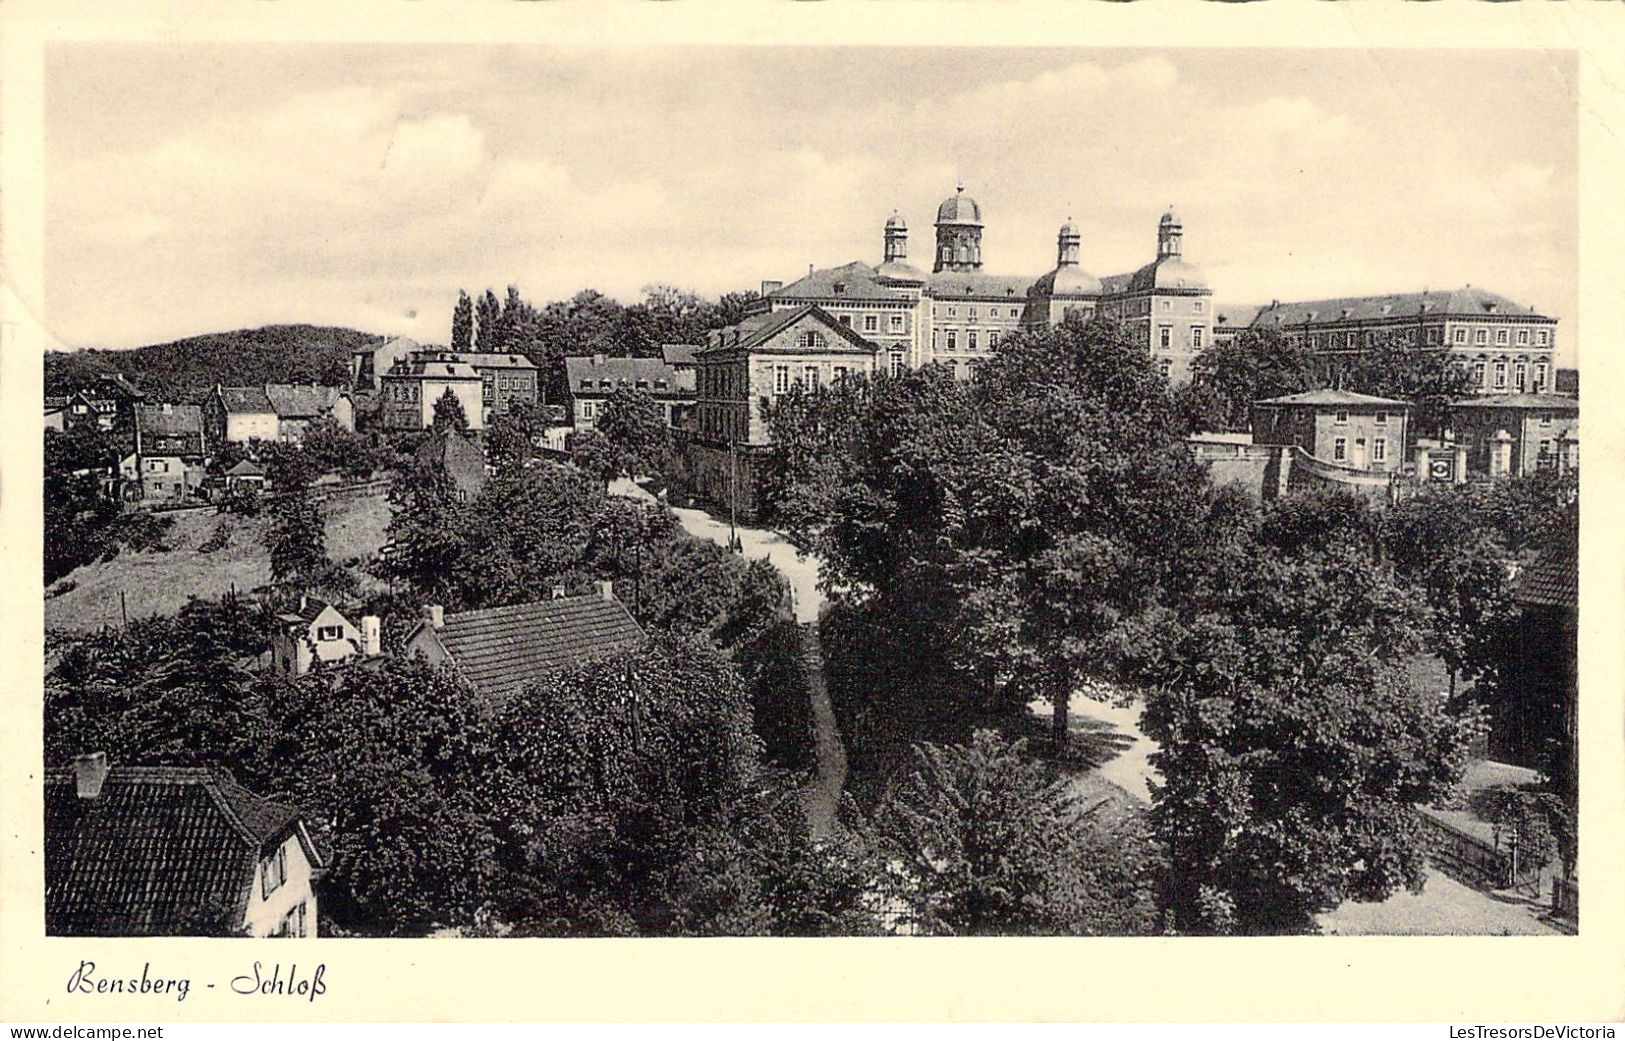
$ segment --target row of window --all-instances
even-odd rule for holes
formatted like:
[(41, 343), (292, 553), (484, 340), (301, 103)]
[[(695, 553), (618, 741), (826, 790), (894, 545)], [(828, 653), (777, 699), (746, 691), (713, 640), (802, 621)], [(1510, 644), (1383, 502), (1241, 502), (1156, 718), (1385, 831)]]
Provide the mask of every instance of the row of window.
[[(595, 381), (589, 378), (583, 378), (578, 381), (578, 390), (612, 390), (618, 386), (630, 386), (638, 390), (651, 390), (651, 381), (640, 378), (630, 382), (623, 379), (618, 381), (602, 379)], [(652, 383), (652, 390), (665, 390), (669, 388), (668, 380), (656, 378)], [(516, 383), (514, 389), (528, 389), (528, 384), (521, 385)]]
[[(1350, 413), (1346, 410), (1340, 410), (1335, 413), (1335, 423), (1339, 425), (1346, 425), (1349, 421)], [(1386, 426), (1388, 422), (1389, 413), (1382, 411), (1377, 411), (1374, 420), (1376, 426)]]
[[(1017, 320), (1020, 316), (1020, 308), (1012, 307), (1002, 310), (998, 307), (989, 307), (987, 316), (990, 320), (1004, 318)], [(980, 320), (980, 309), (976, 306), (967, 306), (967, 320), (973, 322)], [(959, 317), (958, 305), (945, 305), (946, 311), (946, 317), (953, 318)]]
[[(933, 347), (944, 346), (947, 351), (958, 351), (960, 342), (959, 337), (960, 330), (954, 329), (933, 331)], [(978, 330), (966, 330), (965, 350), (974, 352), (982, 349)], [(986, 349), (994, 349), (999, 341), (999, 333), (994, 330), (987, 330)]]
[[(1371, 445), (1371, 462), (1385, 462), (1387, 458), (1387, 438), (1375, 438)], [(1343, 437), (1336, 437), (1333, 444), (1333, 459), (1340, 462), (1348, 460), (1348, 439)], [(1356, 439), (1356, 445), (1364, 445), (1364, 438)]]
[[(1472, 369), (1474, 381), (1479, 387), (1500, 390), (1508, 390), (1508, 363), (1504, 361), (1494, 362), (1492, 369), (1483, 361), (1475, 361)], [(1532, 386), (1528, 384), (1528, 367), (1526, 363), (1519, 362), (1512, 366), (1512, 387), (1520, 393), (1530, 390), (1537, 392), (1545, 390), (1548, 374), (1548, 367), (1546, 363), (1535, 364)], [(1485, 381), (1492, 377), (1492, 382)]]
[[(1202, 349), (1204, 344), (1205, 326), (1199, 325), (1188, 326), (1190, 347), (1194, 350)], [(1163, 324), (1158, 326), (1158, 346), (1162, 349), (1172, 349), (1172, 325)]]
[[(1550, 342), (1550, 331), (1546, 329), (1531, 330), (1527, 328), (1517, 328), (1516, 333), (1516, 345), (1528, 347), (1531, 343), (1531, 332), (1535, 333), (1534, 346), (1547, 346)], [(1472, 330), (1472, 342), (1476, 345), (1488, 345), (1491, 329), (1479, 327)], [(1494, 343), (1498, 346), (1507, 346), (1510, 342), (1509, 338), (1513, 330), (1502, 327), (1494, 330)], [(1467, 344), (1469, 329), (1462, 326), (1457, 326), (1453, 329), (1452, 340), (1454, 344)]]
[[(800, 370), (799, 377), (793, 376), (793, 367), (788, 364), (774, 365), (773, 392), (775, 396), (789, 393), (793, 385), (806, 390), (816, 390), (820, 386), (821, 368), (820, 364), (804, 364)], [(832, 382), (839, 384), (849, 376), (849, 368), (844, 365), (836, 365), (831, 368)], [(893, 356), (900, 357), (900, 353)]]

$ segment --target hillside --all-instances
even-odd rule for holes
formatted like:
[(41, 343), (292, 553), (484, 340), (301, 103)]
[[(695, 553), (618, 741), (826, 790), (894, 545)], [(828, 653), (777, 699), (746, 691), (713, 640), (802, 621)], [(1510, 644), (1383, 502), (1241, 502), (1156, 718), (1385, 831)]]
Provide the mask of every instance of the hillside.
[(347, 384), (352, 349), (382, 339), (378, 336), (347, 328), (304, 325), (275, 325), (210, 334), (128, 349), (86, 349), (69, 352), (48, 352), (45, 358), (45, 393), (64, 394), (104, 373), (119, 372), (155, 399), (177, 402), (198, 401), (216, 384), (243, 385), (270, 382), (286, 382)]
[[(252, 518), (222, 514), (207, 509), (175, 512), (173, 526), (164, 538), (167, 549), (159, 552), (124, 552), (112, 559), (81, 566), (52, 588), (68, 590), (44, 599), (45, 628), (90, 629), (120, 621), (122, 591), (130, 619), (178, 612), (190, 595), (215, 599), (234, 588), (243, 593), (270, 582), (270, 560), (263, 538), (270, 519), (265, 514)], [(329, 556), (338, 561), (373, 557), (383, 543), (391, 512), (385, 489), (379, 489), (369, 494), (336, 498), (323, 505)]]

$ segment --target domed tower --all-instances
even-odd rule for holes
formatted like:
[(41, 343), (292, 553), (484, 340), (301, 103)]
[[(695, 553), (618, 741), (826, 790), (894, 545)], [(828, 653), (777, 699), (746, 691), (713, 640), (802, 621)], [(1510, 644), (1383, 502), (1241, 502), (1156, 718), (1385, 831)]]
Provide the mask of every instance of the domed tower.
[(905, 220), (895, 211), (885, 223), (884, 240), (884, 264), (900, 263), (906, 263), (907, 255), (907, 240), (908, 230)]
[(1079, 261), (1081, 237), (1076, 227), (1069, 218), (1059, 229), (1057, 262), (1057, 266), (1077, 265)]
[(1182, 250), (1182, 223), (1171, 206), (1159, 221), (1157, 256), (1159, 260), (1180, 257)]
[(983, 225), (979, 206), (973, 199), (965, 195), (963, 183), (957, 186), (955, 195), (943, 201), (938, 209), (936, 221), (936, 253), (932, 271), (975, 271), (981, 268), (980, 239)]

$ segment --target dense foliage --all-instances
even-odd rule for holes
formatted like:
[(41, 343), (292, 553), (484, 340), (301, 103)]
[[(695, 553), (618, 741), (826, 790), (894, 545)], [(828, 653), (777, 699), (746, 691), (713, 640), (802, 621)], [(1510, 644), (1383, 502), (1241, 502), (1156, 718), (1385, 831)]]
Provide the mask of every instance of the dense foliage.
[(50, 585), (84, 564), (113, 557), (125, 549), (148, 549), (159, 545), (171, 522), (168, 517), (127, 507), (110, 493), (119, 462), (119, 449), (113, 434), (82, 427), (68, 432), (46, 430), (44, 440), (43, 491), (44, 530), (43, 567), (45, 585)]

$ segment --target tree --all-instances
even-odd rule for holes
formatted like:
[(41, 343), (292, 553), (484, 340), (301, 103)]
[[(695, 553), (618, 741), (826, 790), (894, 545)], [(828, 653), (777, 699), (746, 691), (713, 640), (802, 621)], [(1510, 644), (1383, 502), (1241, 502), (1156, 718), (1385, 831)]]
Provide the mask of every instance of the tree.
[(325, 526), (319, 507), (302, 491), (279, 497), (271, 511), (271, 521), (266, 534), (266, 544), (269, 551), (273, 582), (284, 585), (311, 588), (330, 585), (333, 578), (333, 567), (326, 554)]
[(670, 434), (660, 406), (647, 392), (620, 387), (604, 403), (603, 413), (596, 425), (608, 441), (616, 456), (617, 473), (630, 476), (659, 475), (667, 468), (671, 451)]
[(44, 439), (43, 510), (46, 538), (44, 542), (44, 581), (50, 585), (84, 563), (113, 557), (125, 547), (139, 549), (157, 545), (173, 523), (170, 517), (139, 510), (126, 511), (113, 492), (119, 449), (114, 435), (88, 427), (65, 432), (46, 430)]
[(512, 400), (507, 409), (493, 416), (485, 431), (485, 446), (487, 461), (496, 469), (523, 468), (537, 455), (536, 442), (543, 436), (548, 424), (544, 408), (536, 403), (524, 400)]
[(926, 935), (1119, 935), (1152, 932), (1155, 922), (1147, 844), (1129, 827), (1109, 827), (1101, 817), (1102, 807), (1084, 808), (1068, 791), (1066, 782), (1052, 779), (1045, 764), (1027, 757), (1022, 743), (1011, 744), (989, 730), (977, 730), (968, 746), (917, 745), (913, 769), (881, 810), (877, 822), (882, 848), (897, 872), (895, 898), (905, 906), (910, 924)]
[(621, 472), (619, 456), (614, 447), (601, 431), (596, 428), (578, 432), (571, 437), (570, 450), (572, 462), (585, 473), (606, 486)]
[(1244, 330), (1228, 342), (1215, 342), (1201, 352), (1193, 362), (1190, 389), (1181, 392), (1181, 402), (1203, 426), (1218, 425), (1231, 430), (1248, 430), (1252, 402), (1312, 389), (1319, 384), (1312, 350), (1298, 341), (1289, 341), (1274, 329)]
[(1333, 376), (1341, 387), (1357, 392), (1409, 401), (1415, 409), (1413, 422), (1417, 435), (1440, 436), (1451, 420), (1451, 403), (1473, 392), (1475, 385), (1471, 372), (1444, 347), (1423, 347), (1407, 335), (1383, 335), (1346, 359)]
[(476, 307), (477, 323), (475, 338), (475, 351), (482, 353), (496, 353), (502, 350), (500, 331), (501, 319), (501, 306), (494, 292), (488, 288), (480, 298)]
[(431, 429), (435, 431), (452, 430), (460, 434), (466, 434), (468, 430), (468, 418), (461, 401), (449, 386), (441, 397), (434, 403)]
[(472, 350), (474, 320), (472, 300), (465, 291), (460, 289), (452, 320), (451, 348), (454, 352), (465, 353)]
[(1403, 663), (1420, 649), (1429, 624), (1423, 605), (1376, 560), (1369, 539), (1307, 537), (1317, 523), (1357, 530), (1363, 518), (1333, 496), (1266, 512), (1255, 540), (1239, 539), (1198, 584), (1191, 597), (1135, 635), (1130, 671), (1147, 690), (1141, 725), (1159, 747), (1151, 759), (1163, 780), (1153, 787), (1152, 831), (1167, 856), (1160, 901), (1172, 927), (1182, 932), (1251, 934), (1313, 931), (1313, 916), (1349, 899), (1373, 900), (1421, 883), (1425, 852), (1413, 806), (1442, 799), (1459, 778), (1480, 725), (1476, 712), (1454, 712), (1441, 697), (1412, 690)]

